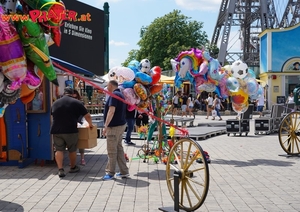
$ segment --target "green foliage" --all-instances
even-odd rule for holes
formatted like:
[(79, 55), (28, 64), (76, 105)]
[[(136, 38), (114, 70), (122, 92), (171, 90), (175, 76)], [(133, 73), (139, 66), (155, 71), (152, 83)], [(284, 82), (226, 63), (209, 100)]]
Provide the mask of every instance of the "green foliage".
[(211, 57), (216, 58), (218, 57), (219, 51), (219, 47), (218, 49), (217, 45), (213, 44), (207, 44), (206, 46), (206, 50), (207, 48), (209, 52)]
[(137, 59), (138, 50), (134, 49), (132, 50), (128, 53), (128, 57), (127, 58), (124, 62), (124, 63), (121, 64), (122, 66), (127, 67), (129, 62), (135, 59), (139, 61), (141, 61)]
[(193, 21), (189, 19), (192, 19), (181, 14), (181, 11), (177, 10), (173, 10), (173, 12), (171, 12), (162, 17), (157, 18), (148, 26), (141, 28), (140, 34), (141, 38), (138, 43), (141, 49), (137, 50), (131, 50), (127, 59), (123, 64), (128, 64), (133, 58), (139, 61), (144, 58), (148, 58), (151, 62), (151, 66), (159, 65), (163, 70), (170, 70), (171, 68), (170, 59), (174, 58), (182, 51), (188, 50), (193, 47), (196, 48), (201, 48), (208, 44), (208, 40), (206, 32), (202, 31), (203, 26), (203, 22)]

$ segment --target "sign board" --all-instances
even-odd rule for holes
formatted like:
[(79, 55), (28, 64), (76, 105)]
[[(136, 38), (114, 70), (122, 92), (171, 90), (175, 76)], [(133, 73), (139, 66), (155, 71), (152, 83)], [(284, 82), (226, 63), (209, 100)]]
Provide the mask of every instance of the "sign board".
[(284, 104), (285, 102), (285, 98), (287, 97), (283, 96), (277, 96), (277, 102), (276, 100), (277, 104)]
[(76, 12), (76, 20), (64, 21), (60, 28), (61, 32), (61, 43), (59, 48), (54, 43), (49, 49), (50, 55), (59, 59), (80, 67), (85, 69), (95, 74), (100, 76), (104, 75), (104, 53), (105, 49), (104, 44), (105, 44), (104, 33), (104, 26), (105, 16), (104, 11), (75, 0), (63, 0), (64, 3), (67, 10), (74, 11)]

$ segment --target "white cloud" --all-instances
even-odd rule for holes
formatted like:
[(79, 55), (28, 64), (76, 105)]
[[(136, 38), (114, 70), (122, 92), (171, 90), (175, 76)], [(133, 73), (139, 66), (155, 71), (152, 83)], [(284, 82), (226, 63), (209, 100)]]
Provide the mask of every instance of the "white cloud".
[(130, 45), (128, 43), (119, 41), (119, 42), (112, 40), (110, 40), (109, 43), (109, 45), (120, 46), (125, 46)]
[(109, 68), (111, 68), (117, 66), (121, 66), (121, 61), (119, 59), (113, 58), (109, 58)]
[(179, 6), (185, 8), (183, 9), (191, 10), (214, 11), (218, 11), (220, 7), (221, 3), (221, 0), (175, 0), (176, 4)]

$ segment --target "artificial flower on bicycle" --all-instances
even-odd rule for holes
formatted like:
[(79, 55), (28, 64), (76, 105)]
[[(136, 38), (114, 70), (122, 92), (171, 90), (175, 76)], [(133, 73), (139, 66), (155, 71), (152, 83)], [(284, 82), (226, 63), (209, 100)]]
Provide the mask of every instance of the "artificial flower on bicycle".
[(148, 125), (143, 125), (139, 127), (138, 130), (138, 134), (140, 138), (144, 138), (145, 139), (148, 133)]

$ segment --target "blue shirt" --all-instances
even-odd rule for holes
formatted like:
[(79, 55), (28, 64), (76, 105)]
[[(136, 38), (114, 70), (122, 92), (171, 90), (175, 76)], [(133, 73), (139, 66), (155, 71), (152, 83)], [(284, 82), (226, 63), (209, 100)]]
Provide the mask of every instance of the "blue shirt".
[[(114, 106), (115, 108), (115, 112), (110, 123), (109, 123), (108, 127), (122, 126), (122, 125), (126, 124), (126, 120), (125, 117), (126, 113), (126, 109), (127, 105), (123, 102), (117, 99), (110, 96), (106, 102), (104, 112), (104, 123), (106, 120), (107, 114), (110, 106)], [(119, 89), (117, 89), (113, 91), (113, 95), (114, 94), (121, 98), (125, 100), (125, 99), (123, 95)]]

